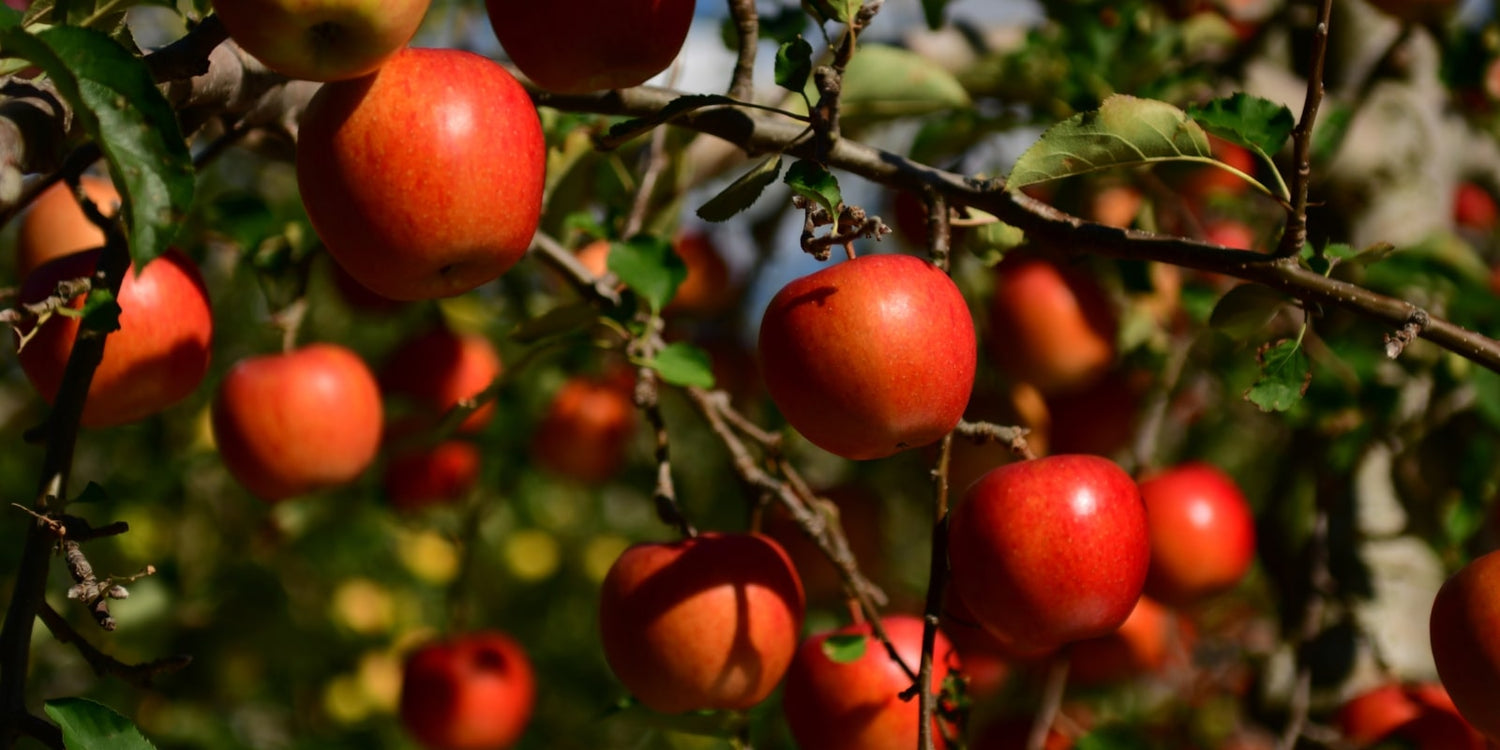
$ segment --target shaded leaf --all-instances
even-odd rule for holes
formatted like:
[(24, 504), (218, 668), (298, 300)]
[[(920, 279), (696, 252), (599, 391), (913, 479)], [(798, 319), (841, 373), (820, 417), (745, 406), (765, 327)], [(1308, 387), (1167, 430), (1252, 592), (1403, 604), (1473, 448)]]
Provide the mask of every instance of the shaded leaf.
[(529, 344), (543, 339), (574, 332), (584, 328), (598, 319), (598, 313), (591, 304), (583, 302), (556, 307), (539, 316), (519, 323), (510, 333), (510, 337), (519, 343)]
[(1109, 725), (1101, 728), (1079, 738), (1075, 746), (1076, 750), (1151, 750), (1152, 745), (1136, 731), (1127, 726), (1119, 725)]
[(0, 29), (0, 47), (41, 67), (73, 109), (74, 116), (108, 161), (114, 184), (121, 189), (127, 235), (137, 272), (166, 249), (194, 198), (194, 173), (190, 155), (173, 110), (157, 88), (143, 60), (103, 33), (85, 28), (57, 26), (31, 34), (17, 27)]
[(648, 365), (657, 371), (663, 380), (674, 385), (713, 388), (715, 383), (710, 356), (704, 351), (690, 344), (679, 342), (666, 345)]
[(687, 273), (685, 264), (673, 250), (669, 241), (658, 236), (638, 235), (623, 242), (614, 243), (607, 257), (607, 267), (627, 286), (633, 290), (655, 310), (660, 311), (671, 300)]
[(1300, 339), (1285, 339), (1275, 343), (1264, 345), (1258, 354), (1261, 369), (1256, 381), (1244, 395), (1245, 399), (1253, 403), (1264, 412), (1287, 411), (1303, 397), (1311, 381), (1311, 364), (1300, 344)]
[(1187, 112), (1209, 132), (1226, 140), (1257, 149), (1264, 155), (1275, 155), (1287, 141), (1296, 125), (1292, 112), (1285, 106), (1266, 99), (1240, 92), (1227, 97), (1213, 100), (1202, 105), (1193, 105)]
[(922, 115), (945, 110), (969, 107), (973, 102), (967, 91), (953, 74), (935, 62), (912, 51), (887, 45), (864, 44), (850, 62), (843, 76), (840, 100), (840, 113), (843, 118), (887, 118)]
[(781, 45), (775, 57), (774, 78), (778, 86), (801, 94), (805, 87), (812, 70), (812, 46), (800, 36)]
[(782, 157), (778, 154), (770, 157), (748, 171), (696, 210), (697, 216), (707, 221), (716, 222), (725, 221), (754, 204), (766, 187), (773, 183), (780, 174)]
[(647, 708), (632, 697), (619, 702), (606, 714), (606, 718), (629, 722), (636, 725), (700, 736), (714, 737), (726, 739), (739, 735), (746, 722), (748, 713), (736, 711), (691, 711), (678, 714), (662, 714)]
[(1256, 284), (1242, 284), (1232, 288), (1220, 298), (1209, 318), (1210, 325), (1232, 339), (1243, 340), (1264, 329), (1286, 303), (1285, 296), (1267, 287)]
[(812, 162), (800, 159), (788, 168), (784, 181), (788, 185), (798, 194), (821, 205), (833, 217), (839, 216), (843, 203), (836, 177), (831, 172)]
[(648, 117), (636, 118), (617, 123), (610, 127), (607, 134), (609, 140), (617, 143), (629, 140), (677, 117), (697, 109), (712, 106), (737, 104), (735, 100), (726, 96), (714, 94), (693, 94), (679, 97), (670, 102), (659, 111)]
[(75, 504), (100, 502), (108, 499), (108, 492), (100, 485), (95, 482), (90, 481), (82, 491), (74, 498), (70, 502)]
[(61, 728), (65, 747), (70, 750), (155, 750), (153, 746), (128, 719), (103, 704), (80, 698), (62, 698), (47, 701), (44, 708), (47, 715)]
[(825, 639), (822, 645), (823, 652), (829, 659), (836, 663), (849, 663), (859, 660), (864, 656), (870, 639), (864, 634), (835, 634)]
[(1007, 189), (1015, 190), (1033, 184), (1108, 168), (1175, 160), (1201, 161), (1212, 157), (1206, 132), (1181, 110), (1164, 102), (1116, 94), (1106, 99), (1099, 109), (1078, 114), (1048, 129), (1035, 144), (1022, 155), (1009, 176)]
[(81, 326), (86, 329), (104, 333), (108, 333), (120, 330), (119, 319), (121, 308), (113, 293), (106, 289), (92, 289), (85, 300), (81, 318)]
[[(977, 257), (988, 267), (992, 267), (1001, 261), (1006, 253), (1022, 244), (1025, 240), (1024, 230), (996, 219), (994, 222), (971, 228), (965, 234), (962, 244), (971, 253)], [(986, 213), (973, 209), (968, 209), (972, 218), (996, 218)]]
[(924, 19), (929, 29), (934, 31), (943, 27), (945, 23), (945, 10), (949, 0), (922, 0), (922, 6)]

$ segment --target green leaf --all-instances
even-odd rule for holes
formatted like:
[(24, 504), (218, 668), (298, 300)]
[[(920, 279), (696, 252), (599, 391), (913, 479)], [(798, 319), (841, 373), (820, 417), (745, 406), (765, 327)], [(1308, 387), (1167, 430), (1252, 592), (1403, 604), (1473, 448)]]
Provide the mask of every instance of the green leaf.
[(1242, 284), (1232, 288), (1220, 298), (1209, 318), (1210, 325), (1232, 339), (1243, 340), (1263, 330), (1286, 303), (1286, 298), (1281, 294), (1267, 287), (1256, 284)]
[(685, 264), (672, 248), (670, 242), (660, 237), (645, 235), (638, 235), (623, 242), (614, 243), (607, 257), (608, 268), (627, 286), (632, 289), (650, 305), (653, 310), (660, 312), (671, 299), (687, 273)]
[(821, 205), (833, 217), (839, 217), (843, 203), (836, 177), (831, 172), (812, 162), (800, 159), (788, 168), (784, 181), (788, 185), (798, 194)]
[(860, 0), (802, 0), (803, 7), (809, 9), (820, 21), (834, 21), (840, 23), (848, 23), (860, 7)]
[(96, 142), (109, 163), (115, 185), (121, 188), (127, 236), (137, 272), (166, 249), (192, 203), (194, 191), (193, 164), (174, 112), (154, 82), (142, 60), (100, 31), (61, 25), (32, 34), (15, 27), (0, 29), (0, 47), (37, 65), (51, 78), (88, 136)]
[(128, 719), (104, 705), (90, 700), (79, 698), (63, 698), (46, 701), (44, 711), (62, 730), (64, 746), (69, 750), (155, 750), (153, 746)]
[(710, 356), (704, 351), (690, 344), (679, 342), (666, 345), (647, 365), (658, 372), (663, 380), (674, 385), (713, 388), (715, 383)]
[(121, 312), (121, 308), (113, 293), (106, 289), (92, 289), (85, 301), (81, 317), (81, 327), (103, 333), (109, 333), (119, 330), (119, 316)]
[(1342, 145), (1344, 139), (1352, 123), (1357, 109), (1351, 106), (1325, 101), (1325, 106), (1314, 128), (1310, 145), (1311, 159), (1315, 162), (1326, 161), (1333, 158)]
[(21, 12), (10, 7), (8, 5), (0, 4), (0, 30), (6, 30), (21, 24), (24, 16)]
[(762, 11), (759, 16), (760, 35), (762, 39), (769, 39), (779, 44), (787, 42), (801, 35), (809, 26), (809, 20), (807, 14), (796, 4), (779, 7), (779, 12), (774, 15), (769, 15)]
[(579, 233), (591, 239), (603, 239), (608, 237), (608, 231), (592, 212), (584, 210), (571, 212), (564, 217), (562, 224), (565, 231)]
[(822, 644), (822, 650), (829, 659), (836, 663), (850, 663), (861, 659), (865, 653), (870, 639), (865, 634), (836, 634), (828, 637)]
[(1306, 392), (1312, 377), (1310, 361), (1301, 348), (1300, 338), (1283, 340), (1263, 346), (1258, 354), (1260, 365), (1260, 375), (1244, 397), (1265, 412), (1286, 411), (1296, 404)]
[(544, 339), (574, 332), (584, 328), (598, 319), (598, 313), (591, 304), (584, 302), (556, 307), (539, 316), (519, 323), (510, 333), (510, 337), (519, 343), (530, 344)]
[(1116, 94), (1106, 99), (1098, 110), (1080, 113), (1048, 129), (1035, 144), (1022, 155), (1009, 176), (1007, 189), (1014, 190), (1037, 183), (1114, 167), (1132, 166), (1171, 160), (1203, 161), (1212, 157), (1206, 132), (1181, 110), (1164, 102)]
[(1477, 366), (1472, 368), (1470, 375), (1474, 388), (1476, 409), (1479, 416), (1490, 424), (1492, 428), (1500, 429), (1500, 373), (1496, 373), (1486, 368)]
[(671, 101), (658, 112), (650, 116), (622, 121), (611, 126), (606, 134), (610, 144), (618, 144), (627, 141), (675, 118), (692, 111), (710, 106), (737, 104), (736, 100), (726, 96), (714, 94), (693, 94), (679, 97)]
[(963, 245), (968, 251), (977, 257), (988, 267), (992, 267), (1001, 261), (1006, 253), (1022, 244), (1025, 240), (1024, 230), (1004, 222), (984, 212), (971, 208), (969, 211), (971, 218), (991, 218), (995, 221), (972, 228), (964, 235)]
[(881, 44), (863, 44), (850, 62), (843, 76), (840, 100), (840, 113), (842, 118), (888, 118), (923, 115), (971, 106), (972, 100), (967, 91), (954, 75), (932, 60), (909, 50)]
[(664, 714), (656, 712), (642, 705), (633, 696), (619, 702), (606, 713), (605, 718), (617, 720), (644, 727), (699, 736), (720, 738), (726, 740), (740, 735), (744, 730), (749, 714), (741, 711), (690, 711), (678, 714)]
[(945, 10), (949, 0), (922, 0), (922, 6), (924, 19), (929, 29), (935, 31), (943, 27), (945, 23)]
[(1282, 148), (1295, 127), (1295, 118), (1288, 107), (1265, 99), (1240, 92), (1227, 97), (1213, 100), (1202, 105), (1193, 105), (1187, 112), (1210, 133), (1230, 141), (1259, 150), (1264, 155), (1274, 155)]
[(1094, 731), (1078, 739), (1075, 750), (1151, 750), (1151, 744), (1136, 731), (1129, 727), (1121, 725), (1110, 725)]
[(697, 216), (707, 221), (716, 222), (723, 222), (754, 204), (766, 187), (773, 183), (781, 172), (781, 156), (777, 154), (768, 158), (747, 172), (701, 206), (696, 212)]
[(101, 502), (109, 498), (108, 492), (100, 485), (95, 482), (90, 481), (82, 491), (74, 498), (70, 502), (75, 504)]
[(803, 93), (812, 70), (812, 46), (800, 36), (780, 46), (775, 57), (774, 78), (777, 85), (797, 93)]

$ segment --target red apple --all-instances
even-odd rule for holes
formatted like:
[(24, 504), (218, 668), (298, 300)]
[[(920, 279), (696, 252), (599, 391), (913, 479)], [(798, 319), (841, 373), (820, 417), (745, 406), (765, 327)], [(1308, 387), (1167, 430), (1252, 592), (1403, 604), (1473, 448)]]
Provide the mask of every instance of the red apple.
[(732, 300), (728, 266), (708, 235), (700, 231), (685, 231), (677, 234), (673, 240), (673, 250), (682, 260), (688, 273), (663, 313), (681, 313), (708, 316), (724, 310)]
[(1147, 594), (1169, 605), (1183, 606), (1234, 587), (1246, 573), (1255, 555), (1256, 539), (1254, 521), (1249, 505), (1233, 479), (1212, 465), (1191, 461), (1143, 479), (1139, 485), (1149, 519), (1151, 546), (1151, 564), (1145, 588)]
[(1454, 219), (1458, 226), (1482, 232), (1487, 232), (1493, 229), (1500, 220), (1500, 209), (1497, 205), (1494, 197), (1484, 188), (1473, 182), (1465, 181), (1456, 185), (1454, 199)]
[(358, 77), (374, 72), (413, 37), (427, 10), (430, 0), (214, 0), (214, 9), (235, 42), (271, 70), (292, 78), (316, 81), (335, 81)]
[[(104, 354), (91, 383), (80, 424), (87, 427), (106, 427), (137, 421), (174, 405), (192, 393), (202, 381), (208, 369), (213, 328), (210, 305), (197, 265), (181, 253), (171, 249), (136, 273), (133, 267), (124, 276), (117, 299), (120, 306), (119, 329), (107, 336)], [(19, 360), (30, 382), (50, 404), (55, 400), (81, 321), (54, 314), (19, 351)], [(92, 276), (102, 250), (95, 250), (61, 256), (42, 265), (29, 275), (19, 294), (22, 303), (36, 303), (53, 294), (59, 281)], [(72, 302), (74, 308), (83, 307), (82, 295)]]
[(412, 511), (426, 506), (450, 503), (460, 500), (470, 492), (478, 481), (480, 469), (480, 456), (478, 448), (471, 443), (460, 440), (449, 440), (430, 447), (422, 447), (403, 451), (392, 456), (387, 462), (383, 476), (383, 487), (392, 506), (401, 511)]
[(1052, 452), (1060, 453), (1084, 453), (1109, 456), (1128, 447), (1135, 436), (1140, 406), (1152, 378), (1151, 372), (1116, 369), (1107, 372), (1098, 380), (1080, 390), (1052, 396), (1046, 399), (1046, 408), (1050, 418), (1049, 440)]
[(831, 266), (789, 283), (772, 299), (761, 323), (759, 341), (761, 368), (768, 392), (789, 423), (815, 445), (851, 460), (875, 459), (934, 442), (952, 430), (962, 416), (973, 386), (977, 353), (972, 318), (959, 289), (943, 271), (925, 260), (909, 255), (867, 255)]
[(1112, 633), (1075, 643), (1070, 647), (1069, 682), (1080, 685), (1103, 685), (1157, 672), (1166, 665), (1176, 632), (1171, 612), (1147, 596), (1142, 596), (1122, 625)]
[(1038, 650), (1111, 633), (1125, 621), (1141, 595), (1150, 559), (1150, 542), (1145, 508), (1135, 482), (1115, 463), (1095, 455), (1059, 455), (1000, 466), (971, 486), (951, 517), (950, 548), (953, 587), (981, 624), (1001, 640), (1023, 650)]
[(1204, 241), (1232, 249), (1249, 250), (1256, 249), (1257, 238), (1254, 232), (1242, 222), (1227, 219), (1208, 222), (1204, 227)]
[(1500, 711), (1495, 711), (1495, 699), (1500, 693), (1500, 640), (1494, 637), (1500, 629), (1500, 552), (1491, 552), (1472, 561), (1444, 583), (1434, 601), (1430, 619), (1431, 647), (1439, 676), (1461, 715), (1493, 742), (1500, 742)]
[(224, 376), (212, 406), (211, 417), (214, 436), (227, 469), (243, 486), (266, 501), (272, 502), (352, 482), (373, 461), (379, 445), (382, 427), (382, 405), (376, 380), (362, 360), (353, 352), (334, 344), (312, 344), (290, 353), (250, 357), (239, 362)]
[(707, 709), (744, 710), (762, 701), (780, 682), (796, 650), (804, 612), (803, 588), (786, 554), (774, 541), (762, 535), (708, 533), (678, 542), (637, 544), (626, 550), (614, 563), (602, 584), (599, 620), (605, 656), (615, 675), (644, 706), (664, 714)]
[(536, 464), (550, 472), (587, 483), (601, 483), (613, 477), (624, 463), (629, 442), (636, 429), (636, 410), (630, 389), (633, 380), (623, 381), (619, 378), (592, 379), (579, 377), (567, 381), (552, 398), (547, 411), (533, 433), (531, 454)]
[(533, 669), (521, 645), (507, 635), (493, 631), (481, 631), (453, 637), (421, 646), (410, 654), (405, 663), (399, 710), (404, 727), (426, 750), (502, 750), (518, 743), (532, 714), (536, 690)]
[(1144, 197), (1140, 190), (1131, 185), (1107, 185), (1096, 191), (1091, 198), (1089, 208), (1090, 216), (1095, 222), (1108, 226), (1121, 229), (1127, 229), (1133, 226), (1144, 204)]
[(995, 363), (1015, 379), (1030, 382), (1046, 395), (1077, 391), (1099, 380), (1115, 360), (1115, 320), (1103, 292), (1092, 279), (1074, 269), (1066, 270), (1048, 261), (1019, 257), (1000, 263), (990, 314), (989, 350)]
[(671, 65), (684, 43), (694, 11), (694, 0), (585, 0), (573, 3), (536, 2), (532, 0), (486, 0), (486, 8), (496, 35), (508, 56), (525, 75), (544, 88), (564, 94), (635, 87)]
[[(903, 700), (899, 696), (914, 682), (874, 636), (868, 623), (853, 625), (811, 637), (799, 647), (787, 675), (782, 704), (787, 723), (799, 747), (823, 750), (909, 750), (918, 746), (919, 706), (917, 699)], [(893, 615), (882, 618), (883, 627), (901, 660), (914, 671), (918, 670), (922, 651), (923, 619), (907, 615)], [(958, 659), (946, 637), (938, 631), (933, 650), (933, 668), (929, 689), (937, 693), (950, 672), (961, 670)], [(863, 639), (863, 655), (848, 661), (837, 661), (831, 640)], [(947, 747), (934, 717), (932, 730), (935, 748)]]
[(1451, 700), (1441, 686), (1432, 684), (1404, 685), (1388, 683), (1365, 692), (1347, 701), (1337, 713), (1337, 722), (1345, 737), (1356, 747), (1368, 747), (1392, 738), (1404, 740), (1416, 750), (1481, 750), (1486, 746), (1481, 736), (1460, 717)]
[[(104, 233), (86, 217), (68, 185), (60, 182), (43, 191), (34, 201), (23, 216), (16, 240), (16, 275), (23, 281), (33, 269), (54, 258), (104, 246)], [(122, 200), (111, 179), (85, 175), (79, 179), (85, 193), (107, 217), (118, 212)]]
[[(499, 354), (488, 338), (478, 334), (458, 333), (440, 325), (405, 340), (392, 353), (381, 370), (380, 383), (385, 394), (407, 401), (418, 410), (413, 420), (417, 429), (433, 424), (462, 401), (477, 396), (491, 385), (503, 369)], [(480, 432), (493, 416), (494, 404), (490, 401), (468, 415), (458, 427), (460, 433)]]
[(481, 56), (459, 50), (404, 48), (370, 76), (326, 85), (312, 98), (301, 122), (296, 163), (299, 188), (310, 219), (331, 256), (360, 283), (378, 294), (398, 301), (455, 296), (497, 278), (524, 255), (539, 222), (546, 148), (537, 114), (526, 92), (503, 67)]

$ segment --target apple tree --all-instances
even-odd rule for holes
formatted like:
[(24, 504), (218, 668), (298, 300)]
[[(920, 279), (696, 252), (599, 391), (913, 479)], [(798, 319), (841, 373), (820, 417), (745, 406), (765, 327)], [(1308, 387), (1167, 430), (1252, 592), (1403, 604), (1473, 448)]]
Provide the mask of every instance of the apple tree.
[(1491, 3), (1448, 0), (914, 0), (471, 2), (7, 0), (0, 21), (0, 268), (15, 354), (0, 381), (0, 532), (6, 609), (0, 629), (0, 746), (60, 748), (979, 748), (1475, 748), (1500, 741), (1500, 556), (1500, 342), (1488, 335), (1500, 321), (1500, 26)]

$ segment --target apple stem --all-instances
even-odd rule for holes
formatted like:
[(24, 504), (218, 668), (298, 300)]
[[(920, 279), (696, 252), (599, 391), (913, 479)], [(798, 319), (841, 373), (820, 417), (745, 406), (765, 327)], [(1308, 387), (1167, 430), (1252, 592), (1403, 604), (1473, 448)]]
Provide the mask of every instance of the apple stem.
[(297, 336), (301, 325), (306, 315), (307, 305), (305, 297), (300, 297), (271, 316), (272, 325), (280, 331), (282, 352), (291, 354), (296, 348)]

